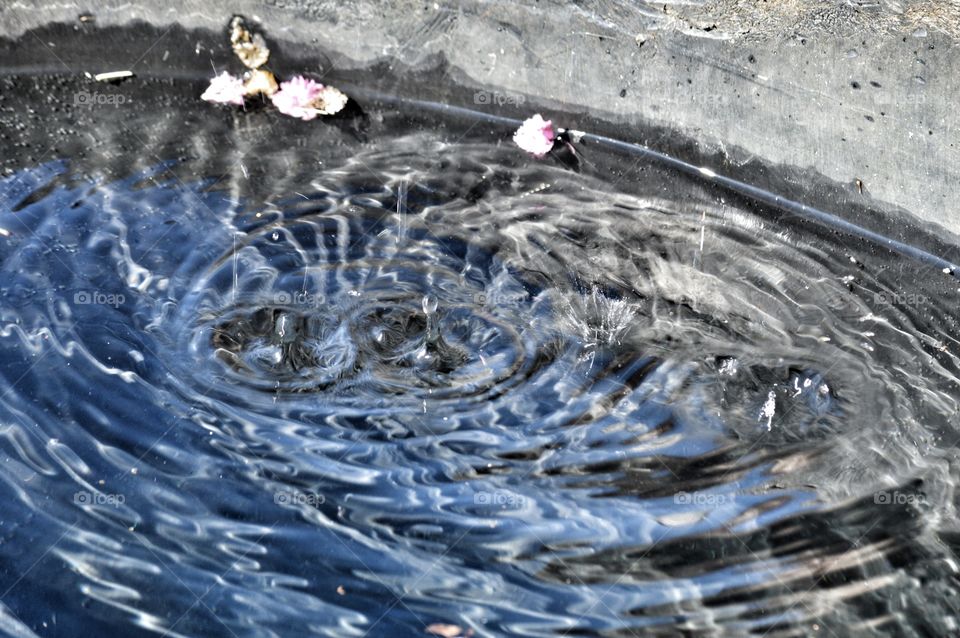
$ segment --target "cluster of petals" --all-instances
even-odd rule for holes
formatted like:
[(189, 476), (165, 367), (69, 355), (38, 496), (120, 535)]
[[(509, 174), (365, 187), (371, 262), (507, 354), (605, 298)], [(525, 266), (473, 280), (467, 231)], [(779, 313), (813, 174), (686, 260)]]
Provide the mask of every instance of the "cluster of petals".
[(525, 120), (513, 135), (513, 140), (520, 148), (538, 158), (542, 158), (553, 148), (556, 136), (553, 127), (552, 121), (546, 119), (545, 121), (539, 113)]
[(302, 76), (296, 76), (291, 79), (281, 83), (279, 89), (271, 98), (274, 105), (281, 113), (304, 120), (313, 120), (317, 116), (318, 111), (315, 105), (323, 96), (324, 86), (321, 84)]
[[(269, 96), (274, 106), (283, 114), (303, 120), (312, 120), (318, 116), (336, 113), (346, 105), (347, 97), (340, 91), (299, 75), (279, 84), (278, 89), (270, 74), (270, 81), (266, 82), (263, 78), (257, 78), (256, 86), (249, 86), (239, 77), (223, 72), (212, 79), (209, 86), (201, 96), (204, 100), (222, 104), (243, 105), (246, 95), (261, 93)], [(542, 158), (552, 150), (556, 142), (556, 134), (551, 120), (546, 120), (538, 113), (523, 122), (513, 135), (513, 141), (522, 149), (537, 158)]]
[(226, 72), (224, 72), (212, 79), (208, 87), (201, 96), (201, 99), (211, 102), (224, 104), (243, 105), (246, 92), (243, 80)]
[(201, 98), (210, 102), (242, 106), (246, 96), (261, 94), (268, 96), (275, 107), (283, 114), (304, 120), (311, 120), (320, 115), (328, 115), (336, 113), (344, 108), (348, 100), (347, 96), (337, 89), (317, 82), (299, 75), (277, 85), (271, 73), (257, 69), (251, 73), (247, 81), (225, 72), (213, 78)]

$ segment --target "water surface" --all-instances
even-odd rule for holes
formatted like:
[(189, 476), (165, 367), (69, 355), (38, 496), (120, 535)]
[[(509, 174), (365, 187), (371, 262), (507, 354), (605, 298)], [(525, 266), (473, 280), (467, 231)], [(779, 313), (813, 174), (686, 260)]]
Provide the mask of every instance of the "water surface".
[(60, 77), (5, 76), (2, 120), (7, 132), (0, 247), (0, 589), (5, 631), (12, 635), (67, 636), (113, 632), (128, 636), (422, 635), (431, 622), (454, 623), (479, 635), (742, 636), (947, 635), (957, 629), (954, 489), (957, 404), (956, 278), (919, 259), (758, 202), (647, 158), (580, 144), (576, 155), (530, 160), (509, 142), (510, 128), (491, 121), (364, 103), (338, 119), (304, 124), (267, 109), (240, 112), (199, 103), (202, 81), (143, 79), (111, 88), (126, 104), (62, 104), (88, 84)]

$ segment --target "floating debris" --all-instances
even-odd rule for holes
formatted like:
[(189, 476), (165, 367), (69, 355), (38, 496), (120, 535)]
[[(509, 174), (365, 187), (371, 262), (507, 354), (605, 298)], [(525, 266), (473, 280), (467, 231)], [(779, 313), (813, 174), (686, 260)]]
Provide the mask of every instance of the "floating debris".
[(318, 115), (333, 115), (344, 108), (348, 100), (347, 96), (337, 89), (324, 85), (302, 76), (295, 76), (290, 80), (281, 83), (279, 90), (272, 97), (272, 102), (281, 113), (304, 120), (312, 120)]
[(100, 82), (112, 82), (130, 78), (134, 76), (133, 72), (129, 70), (117, 71), (100, 73), (93, 76), (95, 81)]
[(233, 17), (230, 23), (230, 38), (232, 49), (244, 65), (254, 71), (267, 62), (270, 52), (263, 37), (259, 34), (253, 33), (246, 28), (244, 18), (238, 15)]
[(524, 121), (520, 128), (513, 135), (514, 142), (523, 150), (538, 158), (542, 158), (553, 148), (555, 137), (552, 121), (546, 120), (538, 113)]
[(201, 99), (209, 102), (225, 104), (243, 105), (246, 89), (243, 81), (239, 78), (232, 75), (227, 72), (223, 72), (211, 80), (209, 86), (201, 96)]
[(586, 133), (582, 131), (571, 129), (566, 129), (558, 128), (558, 134), (566, 134), (569, 138), (570, 142), (573, 143), (579, 144)]
[(776, 412), (776, 393), (772, 390), (768, 393), (766, 401), (762, 407), (758, 420), (765, 418), (767, 419), (767, 429), (769, 432), (772, 428), (772, 420)]

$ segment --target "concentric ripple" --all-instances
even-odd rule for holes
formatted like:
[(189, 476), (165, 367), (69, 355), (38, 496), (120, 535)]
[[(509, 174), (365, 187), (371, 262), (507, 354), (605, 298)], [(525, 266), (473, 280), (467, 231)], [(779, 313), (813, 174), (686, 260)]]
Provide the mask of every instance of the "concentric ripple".
[[(410, 223), (406, 220), (383, 219), (383, 211), (374, 209), (300, 216), (283, 224), (271, 224), (256, 230), (201, 277), (181, 307), (182, 316), (196, 325), (185, 332), (192, 365), (215, 380), (224, 375), (240, 393), (251, 387), (264, 392), (313, 392), (332, 402), (394, 405), (399, 401), (481, 396), (520, 371), (539, 344), (526, 342), (514, 326), (527, 325), (533, 316), (523, 284), (496, 264), (491, 256), (465, 245), (448, 246), (460, 239), (432, 237), (425, 229), (391, 226), (391, 222)], [(496, 276), (518, 291), (515, 301), (488, 311), (483, 302), (486, 288)]]
[(505, 144), (510, 132), (456, 121), (430, 128), (415, 114), (376, 112), (309, 127), (267, 111), (198, 110), (189, 85), (176, 111), (188, 114), (195, 134), (184, 140), (181, 121), (152, 110), (81, 114), (109, 148), (137, 150), (84, 159), (79, 152), (19, 167), (0, 183), (12, 210), (0, 222), (10, 235), (0, 240), (0, 412), (2, 560), (0, 627), (11, 611), (28, 630), (45, 636), (120, 631), (129, 636), (423, 635), (430, 622), (454, 623), (479, 635), (809, 635), (832, 627), (837, 635), (947, 635), (955, 622), (954, 487), (957, 401), (956, 279), (873, 245), (793, 218), (646, 162), (625, 170), (623, 159), (580, 146), (582, 173), (552, 159), (530, 161)]

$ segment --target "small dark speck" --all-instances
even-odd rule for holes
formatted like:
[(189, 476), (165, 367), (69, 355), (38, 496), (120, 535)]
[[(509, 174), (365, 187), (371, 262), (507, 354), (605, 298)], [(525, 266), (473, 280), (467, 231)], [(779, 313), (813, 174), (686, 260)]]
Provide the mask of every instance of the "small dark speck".
[(876, 88), (881, 88), (882, 85), (879, 83), (875, 81), (870, 81), (870, 85)]
[(865, 119), (870, 122), (874, 122), (875, 121), (873, 117), (869, 115), (865, 115)]
[(692, 80), (691, 78), (687, 78), (687, 82), (688, 84), (692, 84)]
[(850, 84), (850, 86), (854, 89), (859, 89), (862, 87), (861, 86), (858, 82), (854, 81), (853, 80)]
[(626, 89), (621, 89), (619, 93), (619, 95), (621, 98), (626, 97), (627, 92)]
[(756, 63), (756, 58), (755, 56), (751, 54), (748, 58), (748, 62), (752, 64), (755, 63)]
[(933, 135), (933, 131), (931, 130), (929, 130), (928, 133), (928, 135)]

